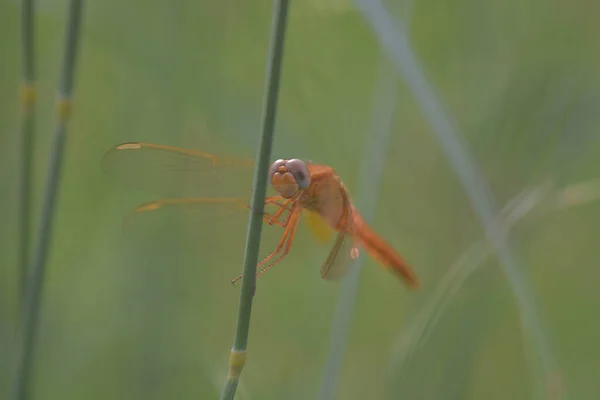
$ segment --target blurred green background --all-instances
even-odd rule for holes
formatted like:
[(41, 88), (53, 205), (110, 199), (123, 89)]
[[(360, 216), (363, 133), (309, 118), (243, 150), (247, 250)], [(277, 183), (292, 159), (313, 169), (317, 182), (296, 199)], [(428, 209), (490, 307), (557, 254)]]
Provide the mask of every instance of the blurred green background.
[[(445, 299), (443, 313), (406, 360), (398, 349), (413, 339), (411, 325), (422, 317), (458, 258), (484, 233), (459, 181), (400, 75), (386, 85), (381, 71), (390, 68), (371, 28), (349, 0), (309, 0), (292, 3), (273, 158), (300, 157), (335, 166), (360, 207), (369, 194), (359, 192), (359, 175), (372, 134), (381, 87), (397, 84), (393, 131), (385, 154), (374, 227), (414, 265), (424, 285), (418, 293), (407, 290), (397, 279), (368, 259), (363, 270), (339, 387), (338, 399), (534, 399), (539, 385), (549, 387), (550, 398), (595, 399), (600, 395), (600, 348), (598, 243), (600, 210), (589, 182), (600, 174), (600, 26), (597, 22), (600, 4), (582, 1), (509, 0), (501, 2), (423, 0), (394, 6), (396, 17), (408, 22), (413, 46), (477, 159), (501, 206), (525, 189), (550, 180), (555, 190), (583, 182), (577, 191), (566, 192), (562, 211), (547, 213), (511, 231), (512, 248), (526, 278), (557, 370), (549, 377), (540, 376), (535, 343), (524, 339), (518, 305), (495, 257), (488, 258), (454, 295)], [(100, 164), (105, 151), (124, 141), (145, 141), (253, 158), (258, 138), (272, 1), (87, 1), (75, 85), (75, 116), (70, 126), (39, 330), (33, 394), (35, 399), (218, 399), (226, 373), (237, 313), (239, 290), (228, 282), (240, 273), (247, 218), (176, 220), (160, 214), (124, 231), (121, 220), (136, 205), (159, 197), (125, 185), (103, 173)], [(301, 228), (290, 258), (259, 279), (252, 316), (248, 361), (238, 389), (238, 399), (311, 399), (318, 394), (329, 349), (329, 333), (341, 285), (321, 280), (317, 271), (328, 251)], [(17, 303), (16, 230), (17, 140), (20, 113), (17, 98), (20, 73), (19, 2), (0, 1), (0, 392), (0, 398), (9, 398)], [(67, 0), (39, 0), (37, 15), (37, 67), (40, 88), (35, 153), (34, 217), (37, 221), (54, 125), (53, 106), (62, 58)], [(280, 233), (265, 228), (264, 252)], [(252, 183), (237, 181), (236, 189), (246, 196)]]

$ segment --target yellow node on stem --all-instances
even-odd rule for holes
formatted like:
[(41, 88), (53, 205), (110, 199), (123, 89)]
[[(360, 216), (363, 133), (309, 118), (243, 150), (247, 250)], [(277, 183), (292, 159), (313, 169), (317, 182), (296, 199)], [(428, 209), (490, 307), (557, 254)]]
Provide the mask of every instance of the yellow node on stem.
[(26, 82), (21, 85), (20, 90), (20, 99), (23, 110), (27, 112), (31, 111), (35, 102), (37, 95), (36, 86), (32, 83)]
[(232, 350), (230, 355), (229, 366), (229, 378), (235, 377), (239, 377), (244, 366), (247, 358), (247, 351), (240, 351)]
[(64, 97), (59, 97), (56, 102), (56, 111), (59, 121), (66, 122), (71, 117), (72, 113), (72, 102), (70, 98)]

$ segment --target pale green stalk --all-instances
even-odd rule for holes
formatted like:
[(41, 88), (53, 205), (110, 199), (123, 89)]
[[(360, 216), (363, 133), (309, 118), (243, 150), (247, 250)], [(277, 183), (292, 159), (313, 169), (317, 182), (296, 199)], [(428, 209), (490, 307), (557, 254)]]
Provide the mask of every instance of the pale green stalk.
[(499, 259), (501, 267), (509, 282), (518, 305), (524, 332), (530, 335), (537, 347), (539, 366), (535, 366), (537, 398), (546, 398), (547, 385), (542, 382), (559, 373), (559, 368), (543, 329), (537, 313), (531, 290), (524, 273), (512, 251), (506, 232), (497, 223), (497, 206), (487, 183), (461, 135), (455, 127), (455, 123), (440, 101), (433, 85), (429, 82), (406, 34), (407, 29), (400, 21), (392, 19), (381, 1), (355, 0), (356, 5), (362, 12), (398, 69), (403, 75), (415, 98), (432, 127), (435, 135), (455, 170), (480, 220), (486, 236), (493, 244)]
[[(484, 238), (473, 243), (459, 258), (453, 265), (424, 305), (417, 317), (407, 329), (403, 331), (396, 341), (388, 370), (389, 377), (401, 375), (403, 368), (407, 368), (410, 360), (416, 349), (424, 345), (440, 316), (467, 279), (482, 266), (486, 259), (493, 254), (493, 245)], [(501, 223), (504, 229), (510, 230), (517, 224), (521, 225), (538, 221), (549, 214), (584, 205), (600, 200), (600, 181), (594, 180), (569, 185), (549, 195), (549, 187), (547, 183), (543, 183), (532, 189), (524, 191), (508, 202), (501, 213)], [(552, 393), (556, 395), (565, 394), (566, 390), (562, 382), (552, 382), (561, 393)]]
[(23, 306), (27, 276), (30, 241), (31, 192), (32, 178), (32, 150), (35, 127), (35, 103), (36, 97), (35, 74), (35, 49), (34, 0), (22, 0), (21, 11), (21, 32), (22, 72), (20, 93), (21, 117), (18, 151), (20, 158), (18, 200), (17, 204), (19, 217), (18, 250), (19, 290), (19, 305)]
[[(381, 176), (385, 162), (390, 137), (392, 133), (394, 112), (397, 105), (398, 88), (397, 75), (391, 66), (388, 59), (384, 56), (380, 62), (379, 79), (374, 95), (373, 126), (373, 133), (367, 139), (367, 154), (363, 159), (362, 165), (358, 203), (367, 222), (371, 222), (375, 217)], [(338, 302), (331, 327), (329, 352), (325, 364), (320, 390), (317, 398), (323, 400), (336, 398), (339, 382), (343, 367), (344, 354), (346, 348), (360, 280), (360, 271), (364, 262), (364, 254), (362, 254), (352, 267), (348, 276), (343, 282)], [(408, 1), (396, 5), (404, 7), (406, 15), (411, 15), (413, 2)]]
[(16, 368), (14, 400), (26, 400), (30, 398), (34, 358), (35, 342), (41, 306), (41, 299), (47, 260), (52, 234), (52, 228), (56, 197), (58, 192), (63, 154), (66, 141), (67, 127), (71, 114), (71, 99), (80, 27), (83, 0), (71, 0), (69, 8), (69, 14), (64, 57), (60, 84), (56, 107), (57, 124), (54, 137), (54, 144), (50, 158), (41, 214), (41, 223), (34, 253), (30, 263), (25, 296), (25, 308), (19, 331), (20, 346)]
[(253, 212), (250, 213), (245, 250), (243, 273), (237, 322), (234, 342), (230, 357), (229, 370), (222, 393), (221, 399), (234, 399), (241, 372), (246, 362), (251, 309), (256, 286), (256, 266), (258, 262), (260, 239), (263, 221), (262, 214), (267, 186), (267, 181), (276, 117), (281, 72), (286, 28), (289, 4), (289, 0), (275, 0), (272, 20), (269, 55), (266, 76), (265, 98), (263, 106), (263, 116), (261, 126), (261, 133), (254, 176), (251, 205)]
[[(440, 316), (452, 298), (458, 291), (466, 279), (480, 267), (483, 263), (493, 252), (493, 247), (486, 238), (482, 238), (471, 245), (450, 268), (448, 272), (442, 279), (419, 313), (416, 319), (405, 329), (397, 340), (393, 350), (388, 375), (395, 376), (405, 366), (418, 346), (423, 344)], [(509, 230), (515, 224), (537, 209), (549, 192), (549, 187), (544, 183), (535, 188), (523, 191), (508, 202), (501, 212), (500, 217), (504, 229)]]
[[(367, 153), (362, 160), (360, 185), (358, 201), (365, 220), (370, 223), (375, 217), (380, 183), (392, 130), (394, 112), (396, 108), (398, 87), (396, 73), (388, 66), (388, 60), (384, 58), (380, 65), (379, 80), (374, 94), (373, 129), (372, 135), (367, 135)], [(354, 262), (348, 275), (342, 284), (341, 292), (331, 327), (329, 351), (325, 365), (320, 391), (317, 398), (323, 400), (336, 398), (337, 389), (343, 365), (343, 360), (359, 285), (360, 273), (364, 259), (363, 251), (360, 257)]]

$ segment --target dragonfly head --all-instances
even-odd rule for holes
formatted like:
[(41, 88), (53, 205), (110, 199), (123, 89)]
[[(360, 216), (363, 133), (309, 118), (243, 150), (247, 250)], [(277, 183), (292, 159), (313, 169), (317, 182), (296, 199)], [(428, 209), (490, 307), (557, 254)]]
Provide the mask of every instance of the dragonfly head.
[(287, 198), (293, 197), (299, 190), (305, 190), (310, 186), (311, 178), (307, 165), (304, 161), (297, 159), (291, 159), (287, 160), (279, 159), (272, 164), (270, 170), (270, 182), (282, 197)]

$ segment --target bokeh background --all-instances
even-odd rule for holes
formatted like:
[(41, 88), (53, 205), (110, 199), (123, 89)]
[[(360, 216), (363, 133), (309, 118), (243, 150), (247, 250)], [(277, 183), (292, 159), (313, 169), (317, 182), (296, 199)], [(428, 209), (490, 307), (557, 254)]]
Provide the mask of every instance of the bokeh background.
[[(499, 2), (469, 0), (389, 2), (386, 12), (404, 25), (422, 69), (471, 152), (499, 207), (526, 217), (498, 222), (510, 229), (510, 252), (517, 263), (519, 287), (532, 301), (538, 335), (522, 327), (523, 308), (491, 247), (486, 244), (480, 220), (432, 127), (397, 65), (389, 59), (380, 35), (350, 0), (305, 0), (291, 5), (273, 157), (299, 157), (335, 166), (360, 207), (371, 207), (373, 226), (412, 262), (422, 281), (422, 290), (411, 291), (372, 260), (365, 259), (335, 399), (596, 399), (600, 394), (600, 325), (598, 321), (600, 272), (598, 182), (600, 171), (600, 26), (597, 22), (600, 5), (587, 1), (508, 0)], [(35, 399), (211, 399), (220, 396), (236, 323), (239, 289), (228, 282), (241, 272), (246, 216), (216, 219), (157, 214), (122, 230), (123, 217), (136, 205), (160, 197), (123, 184), (102, 171), (101, 158), (112, 146), (125, 141), (147, 141), (243, 157), (254, 157), (258, 140), (272, 6), (272, 1), (128, 1), (86, 1), (75, 87), (75, 115), (70, 126), (44, 293), (32, 392)], [(240, 399), (312, 399), (320, 393), (331, 347), (330, 334), (342, 285), (321, 280), (317, 271), (328, 250), (301, 227), (290, 258), (259, 279), (252, 316), (248, 361), (237, 392)], [(19, 2), (3, 0), (0, 4), (0, 398), (9, 398), (18, 292), (16, 217), (18, 106), (17, 95), (20, 76)], [(67, 0), (39, 0), (37, 7), (37, 67), (40, 89), (34, 156), (34, 233), (36, 229), (54, 123), (53, 106), (62, 59)], [(252, 183), (237, 177), (216, 184), (248, 194)], [(387, 140), (373, 159), (368, 150), (375, 141)], [(265, 228), (264, 252), (278, 233)], [(379, 183), (376, 191), (364, 189), (364, 176)], [(368, 176), (375, 165), (382, 165), (381, 176)]]

